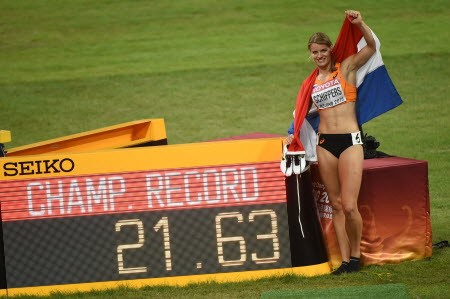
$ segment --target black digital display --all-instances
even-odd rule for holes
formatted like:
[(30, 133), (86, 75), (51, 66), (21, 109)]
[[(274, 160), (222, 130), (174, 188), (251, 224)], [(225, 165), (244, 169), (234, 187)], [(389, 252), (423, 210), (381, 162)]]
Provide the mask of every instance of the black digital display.
[(133, 213), (11, 222), (4, 223), (4, 241), (10, 245), (5, 249), (8, 287), (38, 286), (146, 278), (192, 275), (201, 274), (291, 267), (286, 206), (282, 204), (270, 204), (249, 206), (183, 210), (159, 211), (148, 213)]

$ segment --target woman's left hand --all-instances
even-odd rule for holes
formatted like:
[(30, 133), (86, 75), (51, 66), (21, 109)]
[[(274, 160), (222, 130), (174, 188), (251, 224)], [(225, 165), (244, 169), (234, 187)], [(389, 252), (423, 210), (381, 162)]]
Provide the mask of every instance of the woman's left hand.
[(360, 12), (359, 11), (351, 10), (346, 10), (345, 13), (347, 17), (348, 18), (352, 24), (358, 24), (362, 22), (362, 17)]

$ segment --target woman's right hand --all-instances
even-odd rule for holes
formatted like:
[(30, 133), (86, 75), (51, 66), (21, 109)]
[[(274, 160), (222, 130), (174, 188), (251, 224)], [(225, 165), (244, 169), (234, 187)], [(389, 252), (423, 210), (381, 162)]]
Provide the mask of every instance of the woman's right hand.
[(295, 135), (292, 134), (288, 135), (285, 139), (284, 144), (289, 145), (292, 141), (294, 137), (294, 136)]

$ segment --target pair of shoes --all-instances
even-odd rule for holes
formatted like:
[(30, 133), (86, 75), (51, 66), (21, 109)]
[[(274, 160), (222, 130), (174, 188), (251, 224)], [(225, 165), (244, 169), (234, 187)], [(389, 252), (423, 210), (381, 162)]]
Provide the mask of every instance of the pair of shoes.
[(339, 268), (338, 268), (332, 272), (332, 275), (340, 275), (344, 273), (348, 273), (348, 266), (349, 266), (348, 262), (342, 262), (342, 263)]
[(302, 158), (299, 154), (289, 154), (289, 151), (286, 157), (286, 171), (284, 172), (287, 177), (292, 175), (293, 173), (297, 175), (301, 173), (302, 171), (302, 166), (303, 166), (304, 169), (304, 165), (301, 163), (305, 164), (304, 155), (303, 157), (303, 161)]
[(287, 150), (287, 145), (283, 145), (282, 158), (280, 164), (280, 168), (283, 174), (287, 177), (291, 176), (293, 174), (299, 175), (300, 174), (307, 170), (308, 163), (305, 159), (305, 151), (299, 151), (291, 152)]

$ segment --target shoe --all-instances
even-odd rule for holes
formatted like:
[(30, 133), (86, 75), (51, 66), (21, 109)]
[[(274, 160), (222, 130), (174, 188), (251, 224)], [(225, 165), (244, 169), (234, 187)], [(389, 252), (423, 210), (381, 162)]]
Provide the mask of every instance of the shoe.
[(348, 266), (348, 272), (359, 272), (360, 268), (360, 258), (358, 258), (350, 257), (350, 260)]
[(346, 262), (342, 262), (342, 263), (339, 268), (332, 272), (333, 275), (340, 275), (344, 273), (348, 273), (348, 263)]
[(286, 175), (286, 170), (287, 168), (286, 163), (287, 165), (286, 155), (287, 151), (287, 147), (288, 146), (284, 145), (282, 151), (282, 157), (280, 163), (280, 169), (282, 172), (282, 173)]
[(293, 157), (289, 155), (286, 158), (286, 171), (285, 175), (288, 177), (292, 175), (293, 171)]
[(301, 166), (300, 155), (294, 155), (293, 158), (293, 173), (298, 175), (299, 174), (301, 173)]

